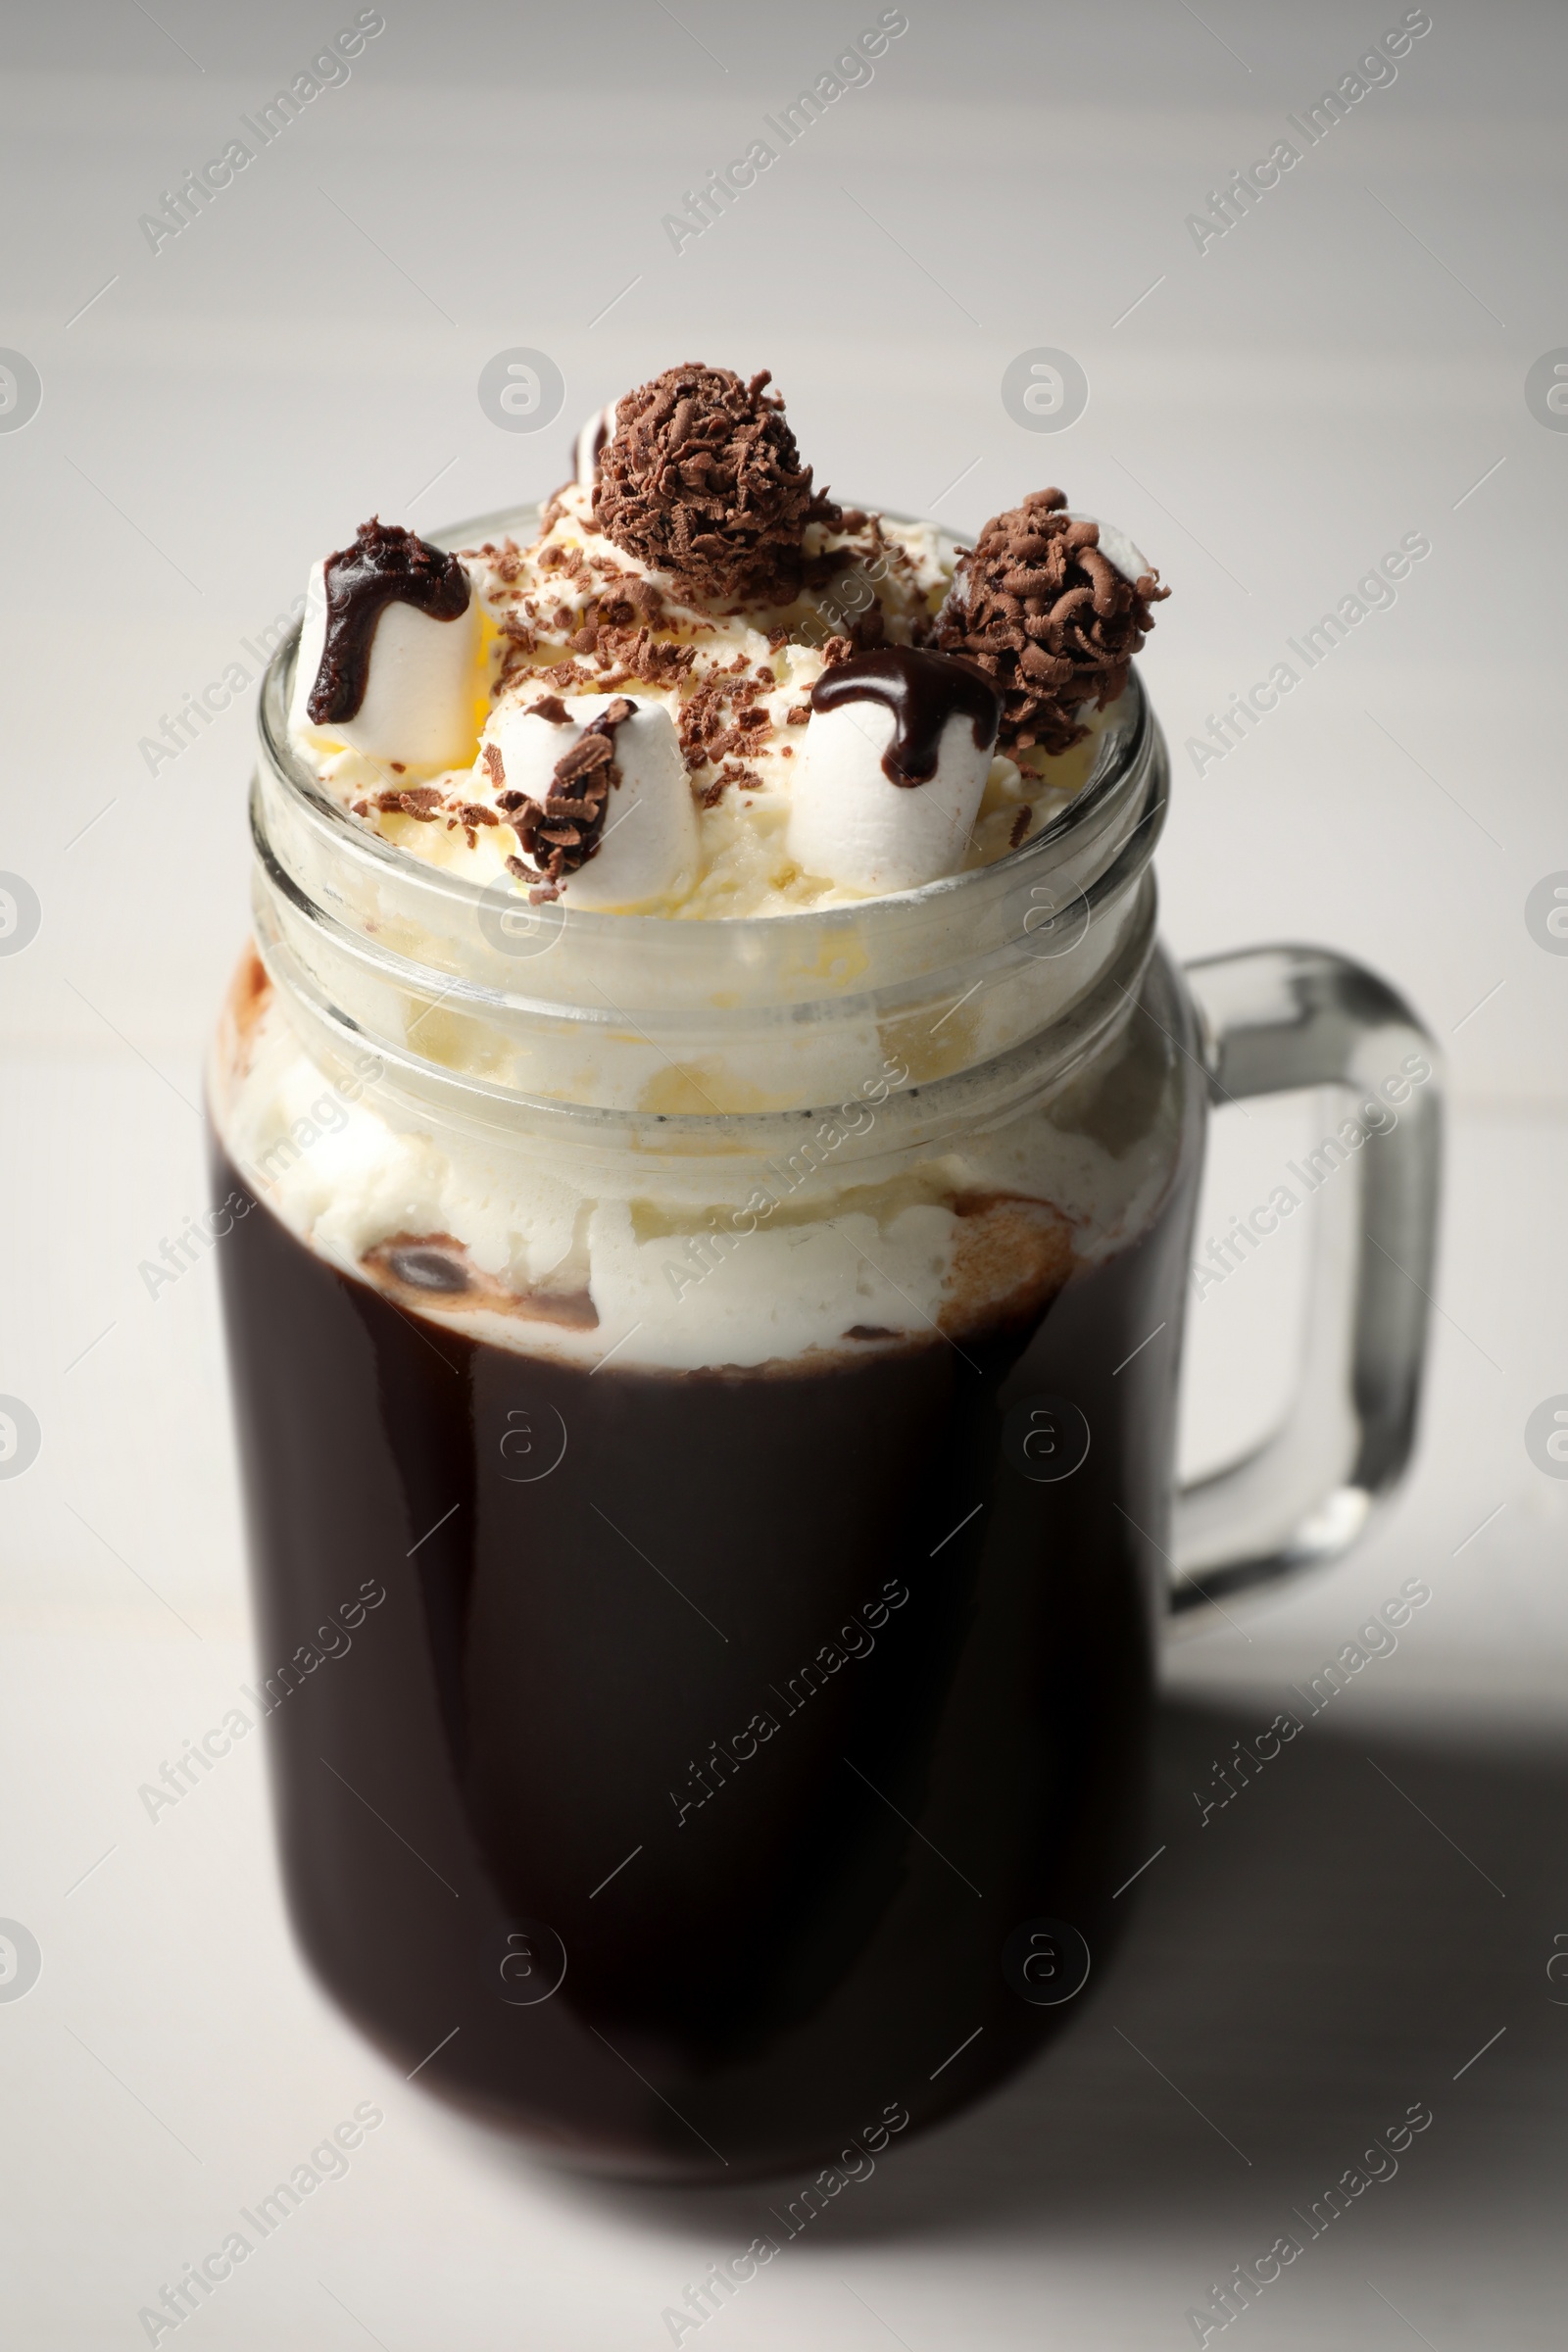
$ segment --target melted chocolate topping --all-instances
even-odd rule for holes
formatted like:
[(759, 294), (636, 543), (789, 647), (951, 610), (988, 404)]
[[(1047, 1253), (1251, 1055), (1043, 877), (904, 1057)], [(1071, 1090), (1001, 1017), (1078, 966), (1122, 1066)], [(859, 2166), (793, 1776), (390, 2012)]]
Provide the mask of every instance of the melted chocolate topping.
[(996, 739), (1003, 708), (1003, 695), (981, 671), (950, 656), (894, 645), (845, 660), (826, 669), (811, 691), (811, 709), (823, 712), (854, 701), (869, 701), (885, 705), (894, 715), (894, 733), (881, 761), (883, 771), (896, 786), (914, 789), (936, 774), (942, 734), (949, 718), (957, 713), (972, 720), (975, 748), (987, 749)]
[(388, 1250), (384, 1262), (397, 1279), (412, 1288), (438, 1294), (458, 1294), (470, 1288), (467, 1270), (459, 1260), (439, 1250), (428, 1248)]
[(454, 620), (466, 611), (471, 591), (467, 575), (457, 557), (436, 549), (400, 525), (382, 526), (375, 517), (360, 527), (352, 546), (327, 556), (323, 568), (326, 603), (326, 625), (319, 667), (307, 704), (309, 717), (318, 726), (351, 720), (362, 709), (368, 685), (371, 648), (380, 614), (390, 603), (406, 603), (434, 619)]

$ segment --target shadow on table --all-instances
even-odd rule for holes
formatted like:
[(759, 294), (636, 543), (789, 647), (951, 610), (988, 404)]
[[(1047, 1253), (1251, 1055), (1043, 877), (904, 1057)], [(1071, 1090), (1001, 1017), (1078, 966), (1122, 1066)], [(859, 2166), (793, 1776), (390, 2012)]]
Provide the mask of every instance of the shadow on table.
[[(1435, 1736), (1314, 1722), (1204, 1827), (1193, 1790), (1211, 1794), (1215, 1762), (1264, 1729), (1273, 1708), (1254, 1699), (1237, 1708), (1173, 1700), (1161, 1710), (1151, 1850), (1165, 1846), (1125, 1898), (1138, 1906), (1119, 1955), (1085, 1994), (1077, 2022), (1034, 2067), (979, 2106), (879, 2162), (874, 2177), (845, 2189), (798, 2240), (818, 2246), (943, 2235), (1081, 2239), (1085, 2234), (1256, 2230), (1259, 2252), (1417, 2101), (1437, 2120), (1403, 2156), (1407, 2170), (1490, 2209), (1562, 2190), (1564, 2167), (1559, 2129), (1568, 2062), (1568, 1984), (1547, 1981), (1554, 1933), (1568, 1938), (1568, 1745), (1497, 1740), (1444, 1746)], [(559, 2192), (677, 2234), (742, 2246), (804, 2187), (807, 2176), (710, 2191), (560, 2183)]]

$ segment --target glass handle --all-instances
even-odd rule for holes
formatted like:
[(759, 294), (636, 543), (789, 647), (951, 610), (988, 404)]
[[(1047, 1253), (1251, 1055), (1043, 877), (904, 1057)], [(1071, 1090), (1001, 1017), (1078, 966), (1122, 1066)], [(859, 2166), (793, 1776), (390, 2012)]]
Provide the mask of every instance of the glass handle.
[(1180, 1490), (1175, 1508), (1173, 1607), (1183, 1610), (1329, 1559), (1348, 1548), (1402, 1475), (1411, 1452), (1426, 1348), (1440, 1187), (1443, 1078), (1436, 1046), (1396, 992), (1367, 968), (1323, 949), (1277, 947), (1203, 959), (1185, 968), (1203, 1031), (1211, 1104), (1306, 1088), (1333, 1088), (1341, 1104), (1332, 1133), (1281, 1179), (1298, 1198), (1313, 1197), (1316, 1215), (1304, 1355), (1296, 1396), (1282, 1427), (1242, 1460)]

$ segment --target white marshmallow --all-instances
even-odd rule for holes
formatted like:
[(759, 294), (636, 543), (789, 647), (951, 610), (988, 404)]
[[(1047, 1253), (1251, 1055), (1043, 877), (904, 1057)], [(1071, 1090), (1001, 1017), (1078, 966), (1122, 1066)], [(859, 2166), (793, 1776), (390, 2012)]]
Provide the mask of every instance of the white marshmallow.
[(617, 402), (612, 401), (589, 417), (580, 429), (574, 445), (575, 479), (579, 487), (592, 494), (597, 482), (602, 448), (614, 433)]
[(787, 841), (789, 855), (806, 873), (865, 892), (888, 893), (914, 888), (960, 869), (993, 758), (992, 747), (975, 745), (973, 719), (958, 711), (948, 718), (941, 735), (936, 772), (929, 780), (912, 788), (893, 784), (881, 765), (896, 729), (892, 710), (871, 700), (857, 700), (812, 713), (797, 758)]
[(485, 685), (481, 664), (482, 627), (479, 596), (471, 593), (466, 612), (451, 620), (436, 619), (404, 603), (390, 602), (379, 614), (372, 637), (367, 690), (359, 711), (350, 719), (322, 724), (312, 721), (306, 708), (319, 668), (327, 622), (322, 562), (312, 569), (297, 660), (290, 716), (291, 733), (319, 753), (351, 748), (378, 762), (400, 761), (407, 772), (431, 772), (471, 765)]
[[(612, 789), (598, 852), (576, 870), (563, 877), (561, 889), (567, 906), (596, 909), (626, 908), (689, 889), (697, 875), (700, 858), (698, 818), (674, 723), (666, 707), (655, 698), (602, 694), (574, 696), (564, 705), (572, 715), (567, 723), (555, 723), (514, 704), (493, 712), (482, 741), (499, 749), (507, 791), (519, 791), (542, 804), (549, 797), (557, 764), (615, 699), (631, 701), (634, 712), (614, 730), (613, 753), (622, 780)], [(494, 799), (493, 781), (482, 756), (476, 773), (487, 796)], [(548, 688), (548, 671), (539, 680)]]

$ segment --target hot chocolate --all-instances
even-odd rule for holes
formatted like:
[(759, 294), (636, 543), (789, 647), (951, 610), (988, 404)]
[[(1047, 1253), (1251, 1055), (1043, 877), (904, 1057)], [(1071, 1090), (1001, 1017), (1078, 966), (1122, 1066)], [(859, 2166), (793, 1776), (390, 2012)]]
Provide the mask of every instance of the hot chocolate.
[(929, 2122), (1014, 2067), (1065, 2017), (1109, 1947), (1115, 1892), (1136, 1866), (1152, 1652), (1167, 1544), (1175, 1360), (1201, 1118), (1200, 1063), (1188, 1002), (1152, 946), (1152, 854), (1167, 774), (1158, 732), (1127, 668), (1160, 590), (1136, 551), (1049, 495), (990, 527), (971, 580), (944, 532), (838, 506), (814, 488), (766, 378), (689, 367), (628, 394), (543, 515), (438, 548), (377, 521), (318, 569), (296, 659), (268, 677), (255, 808), (259, 956), (244, 962), (212, 1063), (216, 1182), (252, 1203), (223, 1250), (223, 1283), (264, 1646), (298, 1656), (347, 1578), (386, 1590), (372, 1629), (273, 1724), (285, 1873), (299, 1937), (324, 1984), (411, 2077), (524, 2130), (584, 2166), (717, 2179), (829, 2153), (871, 2112)]
[[(372, 1573), (388, 1590), (372, 1635), (279, 1720), (273, 1750), (288, 1887), (300, 1940), (327, 1986), (407, 2073), (544, 2137), (576, 2162), (654, 2175), (717, 2177), (822, 2155), (888, 2099), (927, 2122), (1015, 2066), (1074, 2010), (1037, 2002), (1004, 1958), (1017, 1930), (1057, 1922), (1105, 1960), (1115, 1889), (1137, 1865), (1152, 1634), (1164, 1573), (1173, 1386), (1197, 1152), (1190, 1148), (1144, 1230), (1086, 1272), (1064, 1251), (956, 1338), (849, 1326), (837, 1350), (706, 1371), (571, 1363), (472, 1339), (417, 1302), (460, 1305), (463, 1266), (436, 1245), (390, 1253), (359, 1280), (322, 1260), (263, 1207), (237, 1224), (222, 1264), (264, 1647), (284, 1656), (344, 1585)], [(1120, 1086), (1169, 1084), (1177, 1050), (1142, 1012)], [(1088, 1454), (1057, 1479), (1070, 1425), (1062, 1400), (1088, 1423)], [(252, 1188), (219, 1149), (220, 1193)], [(564, 1977), (543, 2001), (514, 1998), (556, 1973)], [(1157, 990), (1157, 1020), (1182, 1017)]]

